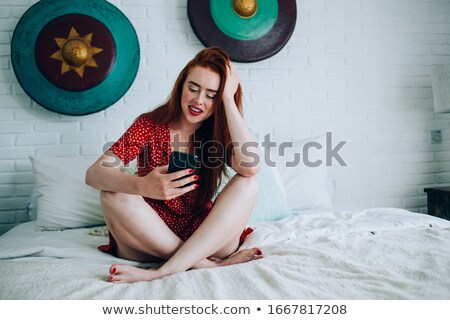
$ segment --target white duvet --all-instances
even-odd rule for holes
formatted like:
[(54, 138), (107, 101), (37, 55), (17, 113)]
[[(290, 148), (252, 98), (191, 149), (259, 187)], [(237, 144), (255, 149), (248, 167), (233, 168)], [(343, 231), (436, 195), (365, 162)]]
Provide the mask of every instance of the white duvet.
[(97, 251), (97, 246), (107, 243), (107, 238), (89, 235), (89, 229), (79, 229), (51, 232), (34, 231), (35, 223), (29, 222), (18, 226), (0, 238), (0, 299), (450, 299), (450, 222), (430, 216), (393, 208), (379, 208), (352, 212), (335, 210), (304, 213), (275, 222), (256, 223), (252, 226), (255, 230), (246, 240), (242, 247), (260, 246), (266, 258), (248, 263), (213, 269), (193, 270), (176, 274), (159, 280), (129, 284), (113, 284), (107, 281), (108, 266), (112, 263), (132, 263)]

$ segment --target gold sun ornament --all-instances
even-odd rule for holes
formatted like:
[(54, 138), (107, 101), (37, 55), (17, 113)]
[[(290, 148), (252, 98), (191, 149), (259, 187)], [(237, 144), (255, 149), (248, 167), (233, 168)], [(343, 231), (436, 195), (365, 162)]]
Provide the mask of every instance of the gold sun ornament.
[(59, 48), (59, 50), (53, 53), (50, 58), (61, 61), (61, 76), (71, 70), (74, 70), (82, 79), (83, 77), (85, 67), (98, 67), (98, 66), (93, 56), (104, 50), (101, 48), (93, 47), (91, 44), (93, 33), (80, 37), (80, 36), (74, 27), (72, 27), (67, 38), (54, 38), (55, 41)]

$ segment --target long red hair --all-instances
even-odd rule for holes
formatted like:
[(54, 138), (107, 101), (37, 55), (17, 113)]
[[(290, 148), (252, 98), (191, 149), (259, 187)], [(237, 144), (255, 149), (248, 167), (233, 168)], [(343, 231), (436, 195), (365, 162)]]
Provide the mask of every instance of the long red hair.
[[(225, 163), (231, 164), (232, 143), (223, 103), (222, 96), (227, 74), (227, 69), (230, 62), (229, 55), (222, 49), (218, 47), (209, 47), (200, 51), (182, 70), (177, 78), (171, 93), (166, 102), (152, 111), (144, 114), (156, 123), (169, 123), (173, 121), (177, 121), (182, 114), (181, 104), (181, 100), (183, 85), (192, 68), (199, 66), (207, 68), (217, 73), (220, 77), (220, 83), (218, 91), (213, 102), (213, 113), (196, 131), (194, 137), (195, 148), (194, 149), (195, 154), (199, 157), (200, 165), (196, 171), (200, 177), (197, 197), (194, 206), (194, 212), (204, 209), (205, 204), (212, 199), (222, 180), (222, 177), (227, 174)], [(239, 85), (234, 96), (234, 100), (239, 111), (242, 115), (242, 87)], [(215, 150), (213, 155), (208, 152), (211, 150)]]

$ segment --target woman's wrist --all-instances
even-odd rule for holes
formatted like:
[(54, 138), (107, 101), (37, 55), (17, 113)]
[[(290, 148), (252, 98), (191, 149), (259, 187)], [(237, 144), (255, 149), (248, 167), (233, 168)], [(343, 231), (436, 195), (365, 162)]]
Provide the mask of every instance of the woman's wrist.
[(233, 105), (237, 108), (234, 100), (234, 96), (224, 96), (223, 99), (222, 98), (225, 107), (228, 106)]
[(143, 195), (143, 191), (142, 184), (143, 180), (142, 177), (134, 176), (132, 176), (132, 181), (133, 193), (137, 195)]

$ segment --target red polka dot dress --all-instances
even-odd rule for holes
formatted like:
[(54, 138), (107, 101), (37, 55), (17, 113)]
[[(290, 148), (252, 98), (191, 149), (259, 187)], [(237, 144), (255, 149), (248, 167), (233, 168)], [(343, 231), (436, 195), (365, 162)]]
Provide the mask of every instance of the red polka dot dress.
[[(163, 166), (168, 164), (171, 152), (170, 141), (170, 133), (168, 124), (155, 124), (147, 116), (140, 116), (119, 139), (108, 149), (112, 152), (126, 165), (137, 157), (138, 176), (142, 177), (148, 174), (156, 167)], [(206, 218), (213, 206), (213, 202), (211, 201), (205, 204), (204, 209), (199, 212), (193, 212), (193, 206), (197, 190), (193, 190), (173, 199), (167, 200), (159, 200), (143, 197), (146, 202), (150, 205), (172, 231), (181, 239), (185, 241), (190, 237)], [(98, 247), (101, 251), (115, 254), (116, 248), (116, 243), (110, 232), (110, 244)], [(241, 234), (241, 243), (252, 230), (248, 228)]]

